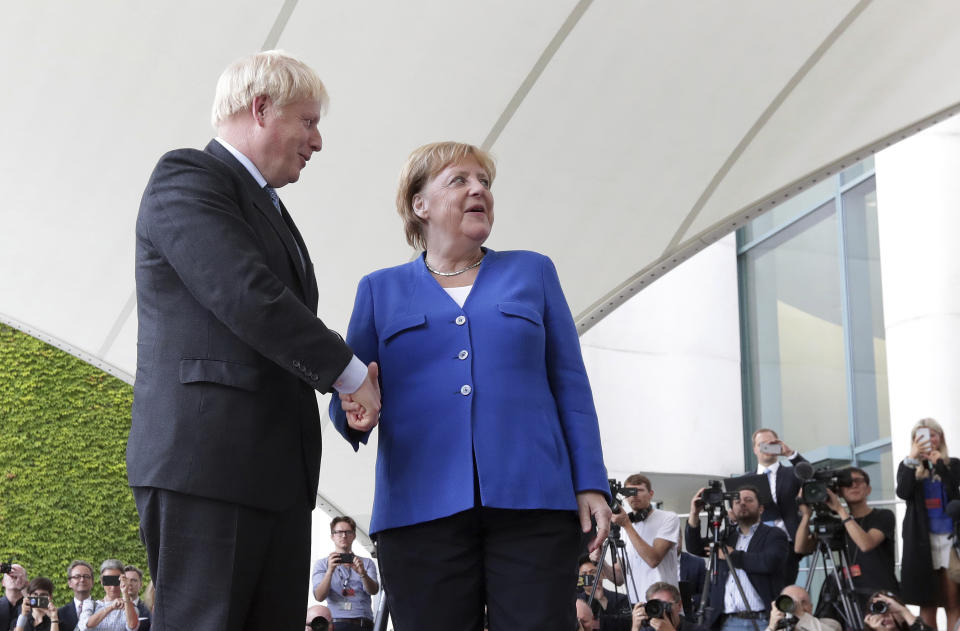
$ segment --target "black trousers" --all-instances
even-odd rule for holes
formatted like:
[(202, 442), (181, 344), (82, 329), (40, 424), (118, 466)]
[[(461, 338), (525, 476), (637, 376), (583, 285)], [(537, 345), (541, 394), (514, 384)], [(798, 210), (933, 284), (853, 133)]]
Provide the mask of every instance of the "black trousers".
[(301, 587), (309, 582), (311, 510), (305, 498), (296, 506), (283, 511), (274, 512), (148, 487), (132, 487), (141, 523), (140, 527), (156, 592), (151, 631), (187, 631), (199, 629), (206, 631), (299, 631), (304, 625), (307, 604)]
[(395, 631), (482, 631), (484, 604), (488, 607), (489, 631), (564, 631), (575, 628), (576, 564), (581, 538), (577, 517), (573, 511), (532, 510), (513, 510), (477, 507), (452, 516), (415, 525), (381, 531), (377, 536), (382, 578)]

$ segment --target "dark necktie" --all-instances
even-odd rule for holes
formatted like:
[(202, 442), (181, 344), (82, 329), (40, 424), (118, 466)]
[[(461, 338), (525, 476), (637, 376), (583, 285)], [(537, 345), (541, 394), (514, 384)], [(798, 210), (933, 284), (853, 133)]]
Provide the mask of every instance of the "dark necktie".
[(264, 188), (270, 197), (274, 205), (280, 214), (282, 219), (288, 230), (290, 237), (297, 249), (301, 264), (301, 269), (306, 269), (305, 259), (298, 243), (288, 223), (281, 207), (279, 197), (274, 188), (267, 185)]

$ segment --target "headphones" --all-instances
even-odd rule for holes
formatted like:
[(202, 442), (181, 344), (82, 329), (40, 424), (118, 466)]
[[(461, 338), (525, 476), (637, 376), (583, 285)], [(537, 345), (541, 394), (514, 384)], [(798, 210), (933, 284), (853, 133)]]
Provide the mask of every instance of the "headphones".
[(647, 508), (632, 512), (628, 514), (631, 523), (636, 523), (644, 521), (650, 514), (653, 510), (652, 506), (648, 506)]

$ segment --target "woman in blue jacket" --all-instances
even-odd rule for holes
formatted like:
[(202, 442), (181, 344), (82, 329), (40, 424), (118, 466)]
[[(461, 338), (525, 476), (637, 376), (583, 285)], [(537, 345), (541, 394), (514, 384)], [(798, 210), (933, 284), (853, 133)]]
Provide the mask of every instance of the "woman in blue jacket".
[[(493, 225), (495, 167), (489, 155), (472, 145), (444, 142), (415, 149), (403, 170), (396, 202), (410, 244), (424, 252), (410, 263), (372, 273), (360, 281), (346, 341), (362, 361), (379, 363), (383, 406), (379, 423), (375, 497), (370, 531), (377, 536), (384, 585), (396, 631), (433, 629), (480, 631), (486, 605), (492, 630), (573, 629), (580, 530), (589, 531), (591, 515), (598, 522), (597, 546), (609, 523), (608, 486), (601, 450), (598, 422), (574, 324), (551, 260), (529, 251), (498, 252), (482, 247)], [(354, 401), (334, 397), (329, 410), (338, 429), (356, 448), (368, 438), (371, 421)]]

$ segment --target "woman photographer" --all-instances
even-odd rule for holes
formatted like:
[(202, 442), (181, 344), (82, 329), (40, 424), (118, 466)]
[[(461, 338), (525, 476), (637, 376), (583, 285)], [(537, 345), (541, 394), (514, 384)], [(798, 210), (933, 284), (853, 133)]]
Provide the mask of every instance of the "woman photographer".
[(899, 631), (934, 631), (934, 628), (926, 624), (921, 618), (914, 616), (900, 599), (893, 592), (879, 591), (870, 596), (868, 609), (864, 621), (864, 628), (875, 631), (895, 629)]
[(960, 499), (960, 460), (949, 457), (942, 427), (934, 419), (926, 418), (916, 423), (911, 432), (911, 449), (908, 457), (900, 463), (897, 474), (896, 495), (906, 501), (906, 511), (902, 527), (903, 543), (902, 552), (901, 593), (905, 602), (920, 606), (920, 617), (930, 626), (935, 627), (937, 608), (942, 606), (946, 610), (948, 629), (954, 629), (960, 619), (960, 585), (951, 581), (947, 574), (951, 550), (952, 521), (945, 512), (947, 504), (952, 500)]
[(52, 600), (52, 595), (54, 587), (52, 581), (45, 577), (35, 577), (29, 584), (26, 591), (26, 596), (23, 600), (21, 613), (13, 630), (18, 631), (59, 631), (59, 620), (58, 611)]

